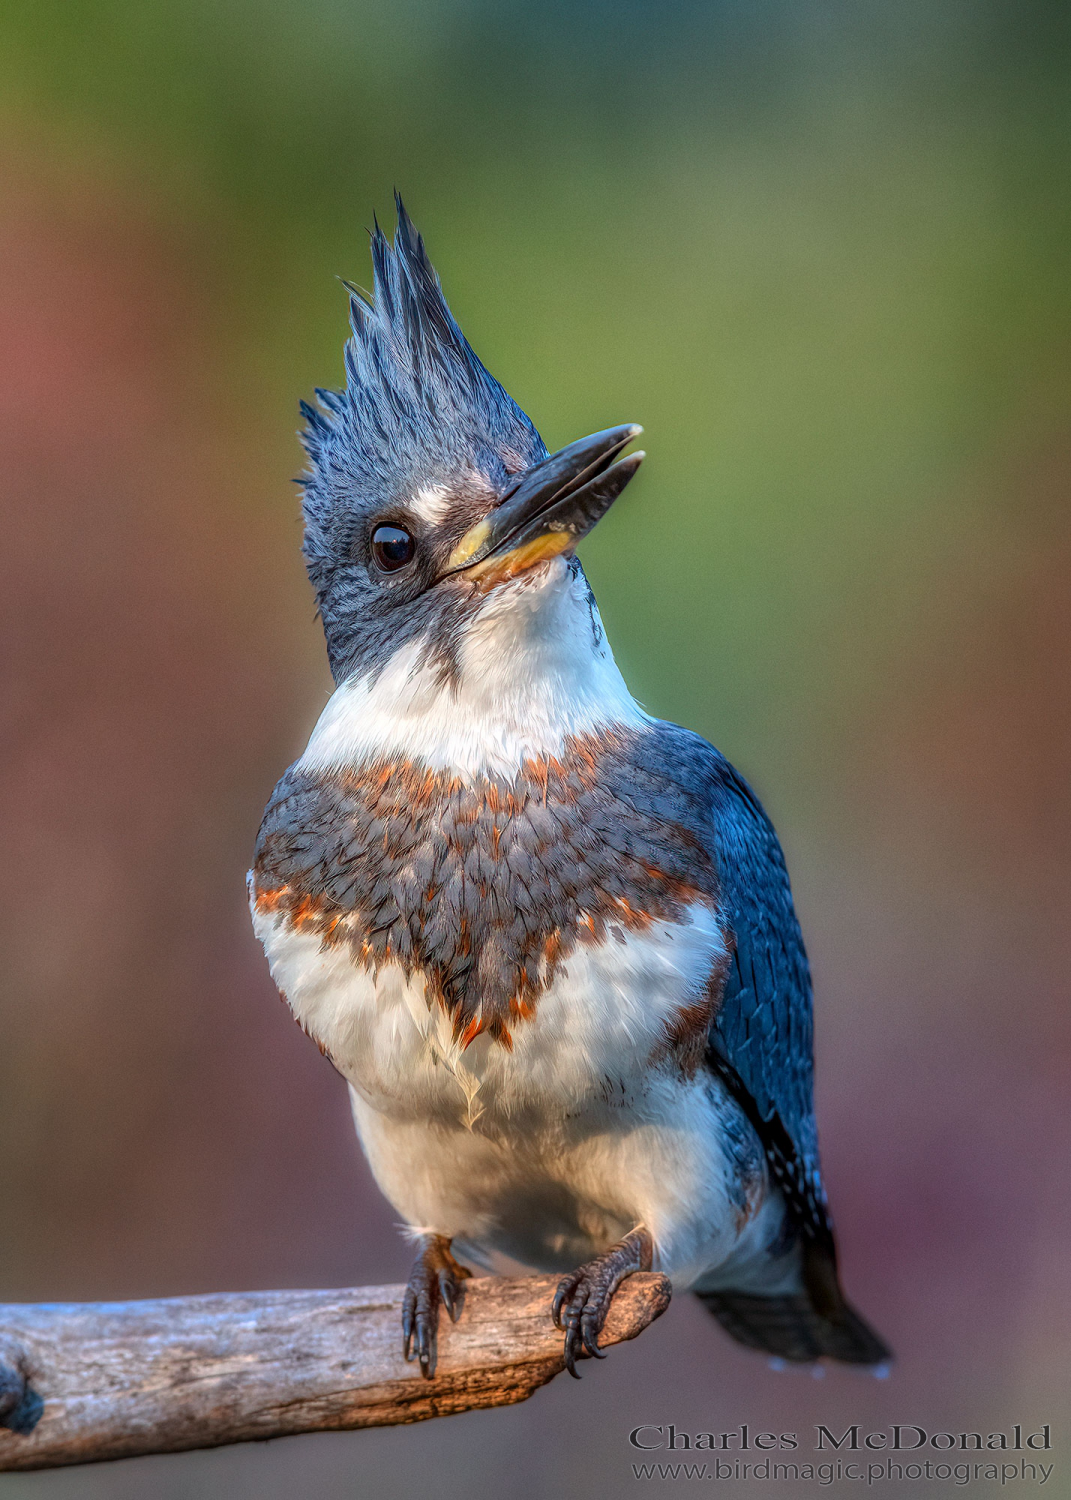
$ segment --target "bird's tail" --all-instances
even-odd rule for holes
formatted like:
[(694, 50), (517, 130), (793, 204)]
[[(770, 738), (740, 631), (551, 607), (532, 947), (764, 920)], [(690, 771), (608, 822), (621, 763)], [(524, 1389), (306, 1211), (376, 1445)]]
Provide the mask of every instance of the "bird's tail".
[(697, 1294), (729, 1334), (742, 1344), (792, 1362), (812, 1362), (825, 1357), (852, 1364), (879, 1365), (889, 1361), (889, 1349), (848, 1304), (844, 1304), (842, 1317), (835, 1321), (815, 1312), (806, 1294), (772, 1296), (766, 1297), (729, 1291), (725, 1292), (701, 1292)]
[(814, 1247), (812, 1255), (805, 1255), (804, 1276), (805, 1290), (796, 1294), (765, 1296), (729, 1290), (696, 1293), (729, 1334), (744, 1345), (793, 1362), (812, 1362), (824, 1357), (851, 1364), (874, 1366), (887, 1363), (892, 1358), (890, 1349), (845, 1300), (836, 1276), (835, 1264)]

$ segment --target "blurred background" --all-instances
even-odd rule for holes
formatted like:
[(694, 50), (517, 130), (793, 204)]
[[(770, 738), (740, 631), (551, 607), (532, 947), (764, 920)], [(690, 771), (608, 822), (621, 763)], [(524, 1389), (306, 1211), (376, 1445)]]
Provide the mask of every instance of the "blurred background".
[(1046, 1492), (1071, 1495), (1069, 1330), (1071, 622), (1071, 10), (1033, 0), (599, 2), (592, 0), (10, 0), (0, 7), (0, 570), (3, 892), (0, 908), (0, 1300), (96, 1299), (401, 1280), (409, 1258), (358, 1154), (342, 1084), (280, 1006), (247, 922), (243, 881), (263, 803), (325, 702), (330, 679), (299, 556), (297, 398), (341, 378), (347, 301), (336, 277), (370, 278), (366, 229), (401, 187), (470, 341), (555, 447), (603, 425), (642, 421), (649, 461), (583, 555), (625, 676), (650, 710), (702, 730), (754, 781), (783, 836), (816, 974), (819, 1118), (848, 1291), (899, 1352), (892, 1377), (775, 1375), (683, 1296), (642, 1340), (516, 1408), (424, 1424), (0, 1481), (11, 1500), (128, 1497), (615, 1496), (632, 1483), (627, 1432), (640, 1422), (812, 1432), (811, 1423), (913, 1423), (959, 1431), (1053, 1422), (1057, 1469)]

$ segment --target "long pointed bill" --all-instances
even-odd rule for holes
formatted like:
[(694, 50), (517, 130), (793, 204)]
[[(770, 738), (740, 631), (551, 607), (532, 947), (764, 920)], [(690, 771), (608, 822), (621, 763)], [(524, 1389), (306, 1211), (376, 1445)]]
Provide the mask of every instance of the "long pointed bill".
[(607, 511), (635, 473), (645, 455), (641, 451), (619, 460), (618, 454), (643, 431), (639, 426), (631, 424), (594, 434), (564, 448), (525, 472), (500, 503), (461, 539), (447, 563), (443, 576), (464, 571), (484, 587), (518, 575), (540, 562), (571, 551)]

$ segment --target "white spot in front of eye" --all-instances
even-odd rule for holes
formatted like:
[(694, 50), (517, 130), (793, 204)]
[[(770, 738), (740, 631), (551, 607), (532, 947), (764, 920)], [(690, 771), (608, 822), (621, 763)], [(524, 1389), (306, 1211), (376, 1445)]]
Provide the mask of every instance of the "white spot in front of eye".
[(450, 493), (446, 487), (437, 485), (428, 485), (416, 492), (409, 501), (409, 508), (422, 520), (429, 525), (435, 525), (443, 519), (449, 507)]

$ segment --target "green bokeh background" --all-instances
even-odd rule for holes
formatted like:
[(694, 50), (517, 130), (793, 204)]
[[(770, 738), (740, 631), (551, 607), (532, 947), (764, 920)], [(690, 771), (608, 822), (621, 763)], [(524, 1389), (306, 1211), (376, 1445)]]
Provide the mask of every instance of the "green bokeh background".
[(819, 728), (848, 690), (874, 691), (928, 635), (920, 620), (942, 575), (977, 573), (1004, 520), (995, 498), (966, 493), (1009, 446), (1036, 440), (1066, 415), (1069, 263), (1067, 16), (1060, 6), (978, 4), (606, 5), (278, 3), (57, 3), (5, 7), (2, 69), (9, 116), (78, 172), (91, 163), (136, 181), (211, 262), (240, 407), (285, 437), (296, 392), (340, 375), (341, 295), (334, 276), (365, 274), (364, 227), (399, 185), (409, 198), (469, 337), (554, 443), (624, 415), (644, 422), (651, 458), (626, 519), (598, 534), (587, 560), (644, 698), (743, 747), (753, 735), (774, 746)]
[[(646, 706), (706, 733), (756, 782), (784, 835), (818, 975), (822, 1126), (853, 1289), (902, 1352), (889, 1389), (777, 1382), (688, 1310), (648, 1335), (661, 1413), (692, 1427), (733, 1389), (733, 1419), (803, 1424), (860, 1405), (878, 1421), (1053, 1422), (1069, 1391), (1057, 1309), (1066, 1309), (1067, 997), (1071, 332), (1071, 13), (1063, 5), (990, 0), (535, 5), (484, 0), (41, 1), (0, 5), (1, 218), (13, 259), (0, 309), (5, 371), (11, 743), (4, 793), (13, 839), (1, 1077), (17, 1139), (0, 1174), (10, 1230), (0, 1252), (0, 1296), (46, 1299), (397, 1277), (405, 1259), (348, 1143), (340, 1092), (279, 1019), (242, 917), (240, 882), (261, 803), (322, 702), (327, 676), (297, 557), (295, 400), (340, 378), (346, 304), (337, 276), (368, 280), (366, 228), (401, 188), (471, 343), (555, 446), (605, 425), (641, 421), (649, 460), (583, 554), (619, 661)], [(576, 1391), (542, 1393), (528, 1408), (389, 1432), (0, 1483), (4, 1495), (415, 1494), (616, 1494), (628, 1480), (627, 1413), (654, 1420), (639, 1350), (622, 1353)]]

